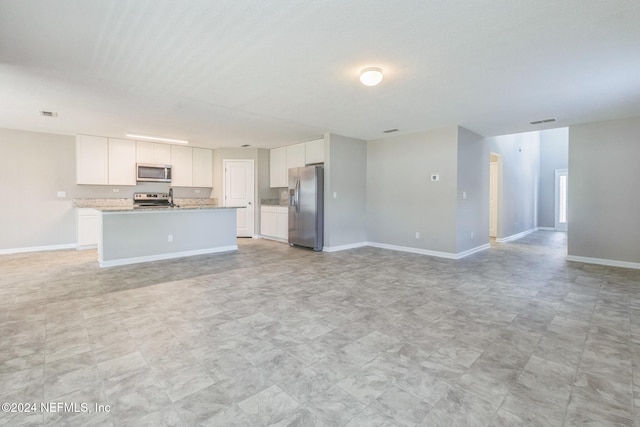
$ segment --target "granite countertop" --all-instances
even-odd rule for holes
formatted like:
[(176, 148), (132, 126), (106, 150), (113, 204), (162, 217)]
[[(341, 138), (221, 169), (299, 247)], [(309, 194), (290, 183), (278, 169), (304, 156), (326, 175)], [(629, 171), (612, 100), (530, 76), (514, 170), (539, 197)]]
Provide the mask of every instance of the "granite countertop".
[(134, 208), (133, 206), (123, 207), (94, 207), (98, 210), (104, 212), (171, 212), (191, 210), (213, 210), (232, 209), (245, 208), (244, 206), (240, 207), (226, 207), (210, 205), (196, 205), (184, 206), (178, 205), (174, 207), (146, 207)]
[(260, 205), (263, 206), (274, 206), (287, 207), (288, 205), (288, 200), (282, 200), (274, 198), (275, 199), (261, 199), (260, 201)]
[[(109, 199), (103, 198), (85, 198), (81, 199), (73, 199), (73, 206), (77, 208), (91, 208), (101, 210), (133, 210), (133, 200), (130, 198), (113, 198)], [(202, 209), (221, 208), (218, 205), (218, 199), (214, 198), (176, 198), (175, 203), (183, 209)], [(159, 209), (171, 209), (169, 208), (156, 208)], [(150, 208), (143, 208), (148, 210)], [(135, 210), (141, 210), (139, 208)]]

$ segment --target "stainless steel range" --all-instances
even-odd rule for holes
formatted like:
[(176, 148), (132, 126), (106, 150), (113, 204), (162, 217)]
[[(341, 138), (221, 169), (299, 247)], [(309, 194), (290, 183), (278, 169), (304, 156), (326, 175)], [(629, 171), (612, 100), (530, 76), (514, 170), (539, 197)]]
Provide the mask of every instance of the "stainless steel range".
[(171, 198), (170, 193), (134, 193), (134, 208), (161, 208), (165, 207), (167, 208), (172, 207), (172, 202)]

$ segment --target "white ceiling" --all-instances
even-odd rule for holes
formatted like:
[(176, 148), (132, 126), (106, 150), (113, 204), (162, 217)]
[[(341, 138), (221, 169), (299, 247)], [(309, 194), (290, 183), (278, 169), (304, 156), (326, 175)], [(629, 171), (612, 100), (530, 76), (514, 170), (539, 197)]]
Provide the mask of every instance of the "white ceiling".
[[(456, 124), (488, 136), (640, 115), (640, 0), (410, 0), (394, 1), (188, 0), (0, 0), (0, 127), (67, 134), (83, 133), (121, 137), (128, 131), (190, 140), (196, 147), (236, 147), (242, 144), (270, 148), (313, 139), (327, 131), (367, 140), (384, 137), (383, 131), (394, 127), (407, 134)], [(360, 68), (379, 65), (386, 75), (378, 87), (365, 87), (357, 81)], [(529, 121), (556, 117), (559, 122), (535, 127)], [(41, 117), (40, 110), (57, 111), (57, 118)]]

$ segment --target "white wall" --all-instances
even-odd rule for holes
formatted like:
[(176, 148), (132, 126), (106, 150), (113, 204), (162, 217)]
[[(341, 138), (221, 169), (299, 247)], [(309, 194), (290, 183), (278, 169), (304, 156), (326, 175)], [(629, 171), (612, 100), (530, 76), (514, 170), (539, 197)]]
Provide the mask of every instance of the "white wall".
[(540, 165), (540, 152), (539, 131), (488, 138), (489, 147), (490, 151), (502, 155), (503, 166), (501, 179), (502, 189), (499, 201), (500, 218), (497, 236), (499, 238), (507, 238), (525, 231), (534, 229), (537, 225), (539, 173)]
[[(369, 141), (367, 145), (367, 234), (369, 242), (454, 254), (456, 250), (456, 223), (457, 149), (458, 127), (451, 127), (417, 134), (405, 135)], [(431, 183), (430, 174), (439, 174), (440, 181)], [(415, 232), (420, 232), (420, 239), (415, 238)]]
[(561, 128), (559, 129), (540, 131), (540, 175), (539, 194), (538, 217), (538, 227), (555, 227), (555, 171), (558, 169), (568, 169), (568, 128)]
[(490, 156), (488, 143), (485, 138), (462, 127), (458, 127), (457, 181), (457, 198), (456, 253), (464, 252), (489, 243), (489, 164)]
[[(0, 169), (0, 181), (2, 188), (2, 205), (0, 209), (0, 250), (43, 247), (48, 246), (71, 245), (76, 243), (75, 211), (72, 207), (75, 187), (75, 138), (71, 136), (57, 135), (17, 130), (0, 129), (0, 158), (2, 162)], [(66, 191), (66, 198), (62, 199), (57, 197), (57, 191)]]
[[(365, 141), (334, 134), (325, 134), (325, 157), (324, 172), (325, 176), (324, 237), (324, 245), (328, 250), (345, 246), (363, 244), (367, 239), (366, 219), (367, 215), (367, 145)], [(333, 197), (334, 191), (338, 197)]]
[(571, 126), (569, 132), (568, 253), (569, 257), (580, 257), (634, 263), (640, 263), (640, 150), (640, 117)]

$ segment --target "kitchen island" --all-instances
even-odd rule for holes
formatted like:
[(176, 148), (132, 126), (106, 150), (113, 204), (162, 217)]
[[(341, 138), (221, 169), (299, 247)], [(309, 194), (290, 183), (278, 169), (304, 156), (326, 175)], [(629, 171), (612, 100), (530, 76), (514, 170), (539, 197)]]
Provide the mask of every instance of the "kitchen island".
[(203, 206), (141, 208), (125, 207), (115, 207), (97, 208), (100, 212), (100, 226), (98, 244), (98, 260), (101, 267), (107, 267), (227, 251), (237, 250), (236, 208)]

